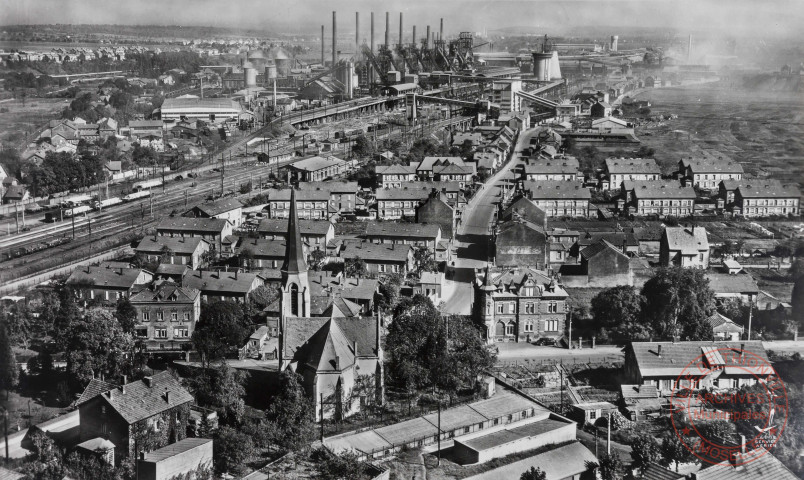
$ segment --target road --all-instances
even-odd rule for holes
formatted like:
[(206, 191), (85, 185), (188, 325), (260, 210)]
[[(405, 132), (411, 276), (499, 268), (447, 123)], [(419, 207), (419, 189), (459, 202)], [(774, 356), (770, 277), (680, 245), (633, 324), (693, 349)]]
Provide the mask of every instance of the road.
[(468, 202), (459, 226), (455, 242), (456, 258), (453, 266), (448, 267), (448, 279), (445, 284), (446, 299), (444, 301), (443, 312), (466, 315), (471, 313), (473, 298), (473, 290), (472, 283), (475, 278), (475, 269), (485, 267), (488, 259), (489, 228), (495, 215), (503, 190), (508, 194), (513, 187), (513, 169), (520, 164), (519, 155), (529, 144), (530, 137), (537, 129), (530, 129), (522, 132), (517, 140), (511, 160), (488, 180), (483, 188)]

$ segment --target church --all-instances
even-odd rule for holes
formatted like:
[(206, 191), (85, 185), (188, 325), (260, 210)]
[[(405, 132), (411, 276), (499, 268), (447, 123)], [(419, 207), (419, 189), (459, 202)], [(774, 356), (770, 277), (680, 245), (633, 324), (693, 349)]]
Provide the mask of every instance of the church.
[(381, 330), (379, 316), (362, 316), (362, 310), (352, 302), (341, 297), (337, 291), (317, 296), (312, 295), (308, 268), (304, 257), (294, 189), (291, 191), (288, 227), (288, 243), (281, 271), (279, 334), (279, 370), (291, 369), (302, 377), (305, 390), (314, 400), (316, 420), (323, 418), (342, 419), (355, 413), (367, 405), (384, 403), (383, 380), (383, 353), (380, 340)]

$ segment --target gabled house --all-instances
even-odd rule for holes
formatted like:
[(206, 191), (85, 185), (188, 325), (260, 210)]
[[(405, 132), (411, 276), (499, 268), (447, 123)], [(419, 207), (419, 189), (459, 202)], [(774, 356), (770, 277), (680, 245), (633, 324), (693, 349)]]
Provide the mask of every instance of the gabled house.
[(712, 327), (714, 338), (714, 340), (739, 341), (744, 329), (743, 327), (738, 325), (730, 319), (716, 312), (705, 320)]
[(143, 238), (135, 249), (135, 253), (143, 255), (151, 262), (186, 265), (191, 269), (198, 269), (206, 262), (205, 257), (210, 250), (210, 243), (199, 237), (175, 237), (154, 235)]
[(195, 206), (183, 214), (184, 217), (199, 218), (212, 218), (226, 220), (232, 224), (234, 228), (238, 228), (242, 225), (243, 205), (240, 201), (234, 198), (223, 198), (212, 202), (201, 204)]
[(174, 237), (198, 237), (204, 239), (212, 246), (215, 251), (220, 252), (222, 249), (221, 241), (233, 233), (233, 224), (227, 220), (214, 218), (169, 217), (164, 219), (157, 225), (156, 229), (158, 235)]
[(77, 294), (78, 298), (86, 300), (99, 299), (106, 301), (115, 302), (120, 299), (129, 297), (137, 286), (152, 282), (153, 274), (145, 270), (137, 268), (129, 268), (121, 266), (101, 265), (99, 266), (79, 266), (69, 276), (66, 283)]
[(620, 158), (610, 157), (605, 160), (603, 174), (600, 181), (601, 190), (620, 190), (624, 181), (656, 181), (661, 179), (661, 170), (654, 158)]
[(416, 247), (423, 246), (434, 252), (442, 238), (440, 225), (436, 224), (403, 223), (381, 222), (368, 222), (364, 238), (369, 242), (380, 244), (389, 244), (410, 245)]
[(549, 245), (543, 225), (530, 222), (520, 217), (502, 222), (498, 225), (494, 245), (494, 264), (500, 267), (530, 267), (540, 270), (546, 269), (548, 265), (548, 251)]
[(742, 180), (744, 170), (741, 164), (735, 161), (719, 152), (705, 151), (700, 152), (700, 157), (683, 158), (679, 161), (678, 169), (683, 181), (689, 186), (694, 186), (704, 190), (712, 191), (718, 189), (721, 181), (738, 181)]
[(351, 215), (355, 213), (357, 198), (357, 193), (359, 189), (357, 182), (337, 181), (328, 181), (326, 182), (299, 182), (299, 189), (302, 191), (326, 191), (329, 195), (329, 211), (341, 215)]
[[(337, 213), (330, 208), (330, 192), (325, 190), (299, 190), (295, 195), (297, 207), (299, 210), (299, 218), (309, 220), (321, 220), (328, 221)], [(272, 189), (267, 191), (268, 199), (268, 212), (269, 218), (276, 219), (285, 219), (289, 217), (292, 189), (282, 189), (278, 190)]]
[[(334, 227), (332, 223), (326, 220), (306, 220), (300, 219), (299, 222), (302, 240), (307, 246), (309, 250), (321, 249), (324, 250), (329, 243), (335, 238)], [(287, 218), (268, 218), (260, 221), (257, 228), (257, 232), (261, 237), (274, 240), (281, 239), (286, 239), (288, 224)]]
[(561, 181), (549, 181), (539, 182), (525, 181), (523, 187), (527, 197), (549, 217), (588, 217), (592, 214), (589, 205), (592, 193), (579, 182)]
[[(437, 181), (439, 172), (444, 171), (450, 172), (445, 168), (451, 165), (455, 165), (459, 167), (465, 167), (460, 170), (461, 174), (467, 173), (474, 174), (474, 164), (465, 162), (461, 157), (425, 157), (422, 161), (415, 165), (416, 175), (420, 181)], [(444, 175), (450, 175), (448, 173)]]
[(98, 393), (79, 405), (80, 439), (83, 443), (96, 438), (105, 439), (114, 444), (114, 456), (117, 462), (130, 458), (136, 458), (148, 448), (160, 448), (185, 438), (193, 398), (169, 372), (161, 372), (135, 382), (127, 383), (124, 378), (123, 385)]
[(200, 317), (201, 299), (201, 294), (199, 290), (167, 282), (141, 290), (130, 297), (130, 301), (137, 313), (137, 318), (134, 330), (135, 338), (144, 342), (147, 349), (156, 351), (171, 350), (180, 350), (190, 345), (190, 340), (196, 325)]
[(631, 276), (630, 257), (624, 253), (619, 246), (615, 246), (604, 239), (600, 240), (580, 250), (581, 269), (588, 277), (588, 286), (600, 286), (609, 287), (617, 285), (632, 285), (633, 281)]
[(405, 165), (379, 165), (374, 168), (377, 176), (377, 187), (386, 189), (393, 188), (401, 188), (405, 184), (416, 180), (416, 167)]
[(415, 218), (416, 223), (423, 224), (427, 223), (437, 225), (441, 228), (442, 239), (448, 242), (452, 240), (456, 230), (456, 223), (457, 217), (455, 209), (450, 205), (448, 200), (443, 192), (432, 192), (428, 198), (416, 209)]
[(660, 247), (660, 262), (662, 266), (676, 265), (687, 268), (707, 269), (709, 265), (709, 244), (706, 229), (702, 227), (666, 227), (663, 232)]
[(252, 273), (241, 273), (236, 270), (232, 272), (224, 271), (203, 271), (191, 270), (182, 279), (182, 285), (200, 290), (203, 301), (211, 302), (218, 301), (232, 301), (240, 303), (246, 302), (251, 292), (265, 283), (260, 275)]
[(413, 267), (413, 250), (410, 245), (384, 244), (356, 241), (344, 241), (338, 255), (344, 260), (354, 258), (359, 258), (365, 262), (369, 272), (373, 274), (399, 273), (405, 276)]
[(624, 180), (621, 187), (622, 197), (619, 202), (619, 209), (629, 214), (640, 216), (649, 215), (686, 217), (693, 214), (696, 194), (691, 186), (679, 186), (676, 182), (668, 181), (638, 181)]
[(735, 215), (741, 215), (747, 217), (758, 217), (776, 215), (799, 215), (801, 192), (796, 185), (785, 185), (777, 180), (766, 180), (753, 179), (740, 181), (732, 180), (725, 180), (719, 183), (720, 196), (725, 202), (725, 209)]
[(745, 272), (737, 274), (715, 273), (707, 273), (706, 276), (709, 281), (709, 287), (715, 293), (715, 298), (719, 300), (730, 299), (740, 300), (744, 303), (755, 302), (759, 296), (760, 290), (755, 280), (751, 275)]

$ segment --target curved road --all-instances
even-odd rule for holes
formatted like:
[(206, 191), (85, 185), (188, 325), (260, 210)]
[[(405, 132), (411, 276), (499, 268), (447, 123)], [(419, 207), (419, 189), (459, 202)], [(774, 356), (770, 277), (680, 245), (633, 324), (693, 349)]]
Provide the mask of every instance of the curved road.
[(448, 279), (445, 283), (443, 312), (466, 315), (470, 314), (473, 302), (473, 290), (472, 283), (475, 278), (475, 269), (483, 268), (487, 265), (489, 244), (488, 246), (490, 228), (503, 192), (509, 194), (514, 185), (514, 174), (512, 170), (523, 163), (519, 160), (521, 152), (529, 145), (530, 137), (537, 129), (523, 130), (517, 141), (510, 161), (486, 182), (485, 187), (481, 190), (468, 202), (456, 235), (455, 246), (456, 256), (454, 266), (448, 267)]

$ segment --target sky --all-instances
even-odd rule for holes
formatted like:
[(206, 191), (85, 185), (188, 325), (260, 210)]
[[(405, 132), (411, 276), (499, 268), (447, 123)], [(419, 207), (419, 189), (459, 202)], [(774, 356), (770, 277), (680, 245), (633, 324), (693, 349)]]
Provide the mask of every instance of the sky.
[(440, 17), (445, 18), (445, 32), (452, 34), (460, 30), (480, 31), (507, 27), (522, 26), (571, 31), (578, 27), (601, 26), (639, 26), (653, 28), (671, 28), (683, 33), (710, 30), (714, 33), (737, 35), (755, 34), (770, 37), (798, 36), (804, 23), (804, 1), (800, 0), (449, 0), (393, 0), (389, 1), (353, 0), (0, 0), (0, 24), (100, 24), (181, 25), (258, 28), (277, 33), (316, 33), (324, 23), (329, 31), (333, 9), (338, 11), (339, 32), (354, 32), (354, 11), (361, 11), (361, 30), (368, 30), (370, 12), (375, 11), (375, 32), (384, 31), (384, 11), (391, 11), (391, 32), (397, 32), (399, 11), (404, 12), (406, 33), (415, 22), (421, 32), (428, 22), (434, 29)]

